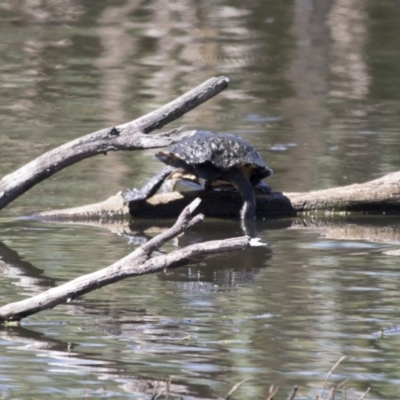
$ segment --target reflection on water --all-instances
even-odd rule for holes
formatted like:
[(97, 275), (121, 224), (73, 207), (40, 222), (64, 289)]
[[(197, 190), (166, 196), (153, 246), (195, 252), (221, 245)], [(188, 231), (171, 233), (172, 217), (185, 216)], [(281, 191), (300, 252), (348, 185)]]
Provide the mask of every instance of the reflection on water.
[[(362, 240), (385, 221), (374, 217), (367, 219), (342, 219), (323, 224), (293, 224), (290, 230), (271, 222), (259, 222), (260, 235), (269, 247), (251, 249), (213, 258), (201, 263), (159, 274), (130, 279), (102, 289), (74, 302), (28, 318), (21, 328), (4, 328), (1, 332), (2, 360), (7, 366), (3, 373), (6, 380), (4, 391), (10, 395), (24, 391), (28, 386), (38, 396), (50, 391), (65, 397), (104, 394), (117, 397), (143, 393), (151, 394), (156, 388), (165, 387), (167, 378), (172, 378), (170, 393), (197, 398), (213, 398), (224, 395), (229, 388), (248, 375), (254, 377), (236, 398), (246, 398), (250, 389), (256, 398), (263, 398), (271, 383), (281, 386), (284, 393), (289, 393), (293, 384), (300, 384), (302, 398), (312, 398), (320, 392), (328, 370), (342, 354), (347, 357), (330, 379), (337, 383), (349, 377), (354, 395), (359, 395), (371, 384), (374, 389), (372, 398), (391, 398), (397, 389), (397, 378), (390, 373), (390, 366), (397, 355), (399, 334), (377, 335), (381, 328), (392, 328), (400, 316), (397, 304), (399, 300), (397, 257), (385, 256), (388, 250), (399, 246)], [(103, 229), (76, 225), (43, 224), (34, 222), (2, 220), (7, 232), (7, 243), (1, 246), (1, 259), (18, 273), (2, 275), (5, 288), (3, 303), (31, 294), (37, 286), (52, 286), (107, 265), (130, 251), (133, 245), (126, 246), (126, 238), (114, 236)], [(207, 221), (197, 229), (193, 228), (172, 244), (165, 247), (165, 251), (194, 242), (228, 236), (240, 232), (238, 221)], [(357, 227), (360, 236), (342, 234), (341, 238), (330, 238), (346, 225)], [(391, 217), (385, 220), (394, 240), (399, 235), (400, 223)], [(36, 267), (21, 258), (34, 260)], [(21, 242), (21, 229), (27, 233)], [(32, 388), (32, 382), (45, 382)]]
[[(227, 75), (231, 82), (229, 89), (176, 122), (189, 127), (236, 133), (250, 141), (276, 173), (268, 182), (276, 191), (303, 191), (369, 180), (400, 168), (398, 48), (398, 3), (357, 0), (271, 1), (234, 2), (229, 0), (205, 1), (126, 0), (117, 2), (88, 2), (71, 0), (46, 2), (0, 1), (1, 26), (0, 31), (0, 176), (5, 175), (49, 149), (97, 129), (132, 120), (169, 101), (214, 75)], [(21, 328), (2, 328), (0, 389), (5, 397), (44, 396), (63, 398), (98, 396), (143, 398), (163, 389), (170, 378), (170, 393), (188, 398), (223, 398), (232, 386), (247, 376), (253, 377), (235, 392), (235, 398), (265, 398), (270, 384), (280, 385), (285, 399), (295, 383), (301, 386), (299, 398), (316, 398), (331, 366), (342, 355), (348, 356), (330, 378), (334, 383), (350, 378), (348, 398), (356, 398), (371, 385), (370, 399), (398, 399), (399, 320), (398, 257), (399, 220), (395, 217), (361, 217), (257, 221), (259, 235), (269, 246), (225, 255), (162, 274), (127, 280), (93, 293), (77, 301), (27, 319)], [(5, 218), (95, 202), (128, 187), (140, 186), (161, 167), (152, 150), (92, 158), (69, 168), (36, 187), (2, 212), (0, 246), (1, 304), (9, 303), (110, 264), (172, 222), (141, 221), (129, 227), (44, 224)], [(165, 252), (190, 243), (242, 234), (238, 221), (207, 221), (161, 249)], [(375, 335), (384, 327), (389, 335)]]

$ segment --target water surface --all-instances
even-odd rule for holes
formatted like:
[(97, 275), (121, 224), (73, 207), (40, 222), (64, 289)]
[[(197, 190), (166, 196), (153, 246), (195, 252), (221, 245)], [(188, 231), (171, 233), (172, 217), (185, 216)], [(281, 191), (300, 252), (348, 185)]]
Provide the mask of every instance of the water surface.
[[(242, 4), (228, 0), (208, 1), (157, 1), (83, 2), (78, 0), (46, 3), (0, 1), (0, 56), (0, 176), (6, 175), (51, 148), (101, 128), (126, 122), (148, 113), (213, 76), (226, 75), (231, 79), (229, 89), (166, 128), (185, 124), (190, 129), (206, 129), (237, 134), (251, 141), (276, 174), (268, 181), (275, 190), (304, 191), (366, 181), (400, 169), (398, 22), (400, 10), (396, 2), (355, 0), (287, 1), (255, 1)], [(358, 398), (371, 386), (367, 399), (394, 399), (399, 397), (399, 285), (398, 256), (400, 220), (397, 216), (312, 216), (290, 220), (257, 221), (259, 236), (268, 246), (228, 254), (166, 273), (125, 280), (66, 304), (23, 320), (22, 327), (3, 327), (0, 332), (1, 392), (4, 398), (149, 398), (171, 378), (169, 390), (176, 398), (197, 399), (224, 397), (232, 386), (245, 378), (252, 378), (235, 392), (234, 399), (266, 399), (270, 384), (281, 386), (277, 399), (286, 398), (296, 383), (300, 387), (298, 398), (312, 399), (322, 392), (327, 372), (343, 354), (346, 358), (329, 378), (332, 385), (349, 378), (347, 398)], [(161, 167), (152, 150), (97, 156), (66, 169), (26, 193), (2, 211), (0, 222), (1, 305), (16, 301), (113, 263), (174, 221), (134, 221), (131, 227), (48, 223), (14, 219), (37, 211), (75, 206), (102, 200), (127, 187), (140, 186)], [(242, 235), (238, 220), (209, 220), (162, 248), (165, 252), (190, 243)]]

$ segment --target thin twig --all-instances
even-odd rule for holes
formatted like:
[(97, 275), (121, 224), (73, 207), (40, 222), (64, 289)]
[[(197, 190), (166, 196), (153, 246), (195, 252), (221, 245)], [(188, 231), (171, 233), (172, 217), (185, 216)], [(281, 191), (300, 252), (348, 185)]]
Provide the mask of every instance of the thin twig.
[(326, 400), (334, 400), (335, 390), (336, 389), (335, 386), (332, 386), (330, 390), (328, 395), (328, 399)]
[(249, 380), (251, 379), (251, 377), (247, 377), (238, 383), (234, 385), (228, 393), (226, 397), (225, 396), (225, 400), (229, 400), (231, 395), (243, 384)]
[(350, 379), (346, 379), (337, 385), (337, 389), (340, 389), (346, 385), (347, 382), (348, 384), (349, 380)]
[(323, 392), (325, 390), (327, 383), (331, 375), (337, 367), (342, 361), (346, 359), (346, 356), (341, 356), (331, 368), (327, 374), (324, 384), (323, 388)]
[(271, 393), (269, 395), (266, 400), (273, 400), (273, 398), (278, 391), (279, 390), (279, 386), (278, 386), (274, 388), (272, 387), (273, 389)]
[(287, 399), (288, 400), (294, 400), (298, 389), (298, 386), (294, 386), (293, 391), (289, 395)]
[(371, 388), (369, 386), (368, 388), (362, 396), (358, 398), (360, 399), (357, 400), (361, 400), (365, 399), (366, 395), (367, 395)]

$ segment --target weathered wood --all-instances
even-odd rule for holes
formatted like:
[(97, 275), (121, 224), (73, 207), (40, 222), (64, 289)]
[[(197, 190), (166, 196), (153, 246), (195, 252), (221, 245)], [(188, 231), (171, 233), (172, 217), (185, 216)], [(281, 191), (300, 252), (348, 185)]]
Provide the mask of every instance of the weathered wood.
[(89, 157), (100, 154), (105, 154), (110, 151), (133, 150), (166, 146), (180, 139), (169, 134), (147, 135), (151, 131), (158, 129), (188, 112), (217, 94), (228, 86), (229, 80), (225, 77), (216, 77), (208, 80), (201, 85), (160, 108), (138, 119), (115, 127), (110, 127), (76, 139), (46, 153), (12, 173), (8, 174), (0, 180), (0, 210), (31, 188), (40, 182), (66, 167)]
[[(391, 173), (381, 178), (363, 183), (304, 193), (287, 193), (257, 194), (257, 218), (263, 218), (293, 216), (299, 213), (312, 211), (341, 212), (400, 213), (400, 171)], [(163, 218), (174, 217), (196, 197), (200, 197), (203, 201), (198, 211), (207, 216), (220, 217), (238, 217), (243, 200), (238, 192), (194, 191), (174, 192), (155, 195), (145, 201), (132, 203), (128, 206), (124, 203), (120, 193), (105, 201), (100, 203), (70, 209), (49, 211), (36, 214), (39, 219), (50, 219), (69, 220), (97, 218), (106, 216), (110, 217), (117, 214), (128, 218), (129, 214), (134, 218)], [(113, 207), (108, 206), (113, 203)]]
[(129, 205), (125, 203), (121, 192), (118, 192), (116, 195), (112, 196), (101, 202), (82, 206), (59, 210), (51, 210), (37, 213), (28, 218), (51, 221), (66, 221), (70, 220), (73, 221), (80, 220), (78, 221), (99, 220), (106, 220), (122, 218), (129, 218)]
[(103, 269), (77, 278), (60, 286), (50, 289), (40, 294), (24, 300), (6, 305), (0, 308), (0, 320), (4, 322), (9, 321), (18, 321), (23, 318), (46, 309), (52, 308), (59, 304), (73, 301), (73, 299), (89, 292), (125, 278), (162, 271), (166, 268), (175, 268), (204, 258), (209, 255), (240, 249), (250, 246), (259, 245), (257, 241), (246, 236), (223, 240), (217, 240), (191, 245), (164, 255), (150, 258), (153, 251), (168, 241), (203, 219), (201, 214), (193, 215), (201, 200), (197, 199), (184, 209), (173, 226), (144, 244), (127, 256), (108, 267)]
[(284, 193), (290, 200), (294, 209), (298, 212), (321, 210), (334, 211), (346, 211), (351, 212), (355, 211), (362, 212), (400, 212), (400, 170), (386, 175), (380, 178), (360, 184), (355, 184), (323, 190), (313, 191), (306, 193)]

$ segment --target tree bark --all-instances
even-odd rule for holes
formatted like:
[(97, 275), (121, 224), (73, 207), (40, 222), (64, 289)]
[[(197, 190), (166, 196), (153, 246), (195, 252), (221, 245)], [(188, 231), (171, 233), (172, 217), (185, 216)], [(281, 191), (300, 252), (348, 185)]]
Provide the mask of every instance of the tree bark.
[(173, 226), (144, 244), (127, 256), (108, 267), (100, 270), (77, 278), (60, 286), (50, 289), (40, 294), (24, 300), (6, 305), (0, 308), (0, 322), (19, 321), (23, 318), (46, 309), (52, 308), (59, 304), (73, 301), (77, 297), (104, 286), (129, 277), (158, 272), (170, 268), (186, 265), (191, 262), (203, 259), (209, 255), (240, 249), (250, 246), (261, 245), (258, 241), (245, 236), (236, 238), (210, 241), (191, 245), (164, 255), (150, 258), (153, 251), (171, 239), (177, 236), (193, 225), (201, 221), (205, 217), (201, 214), (194, 215), (201, 199), (196, 199), (184, 209)]
[(216, 77), (208, 80), (199, 86), (160, 108), (138, 119), (118, 126), (107, 128), (82, 137), (61, 146), (48, 152), (15, 171), (4, 177), (0, 180), (0, 210), (31, 188), (40, 182), (66, 167), (89, 157), (99, 154), (105, 154), (110, 151), (133, 150), (166, 146), (180, 139), (180, 137), (172, 137), (169, 133), (150, 136), (146, 134), (160, 128), (183, 115), (228, 87), (229, 79), (225, 77)]

